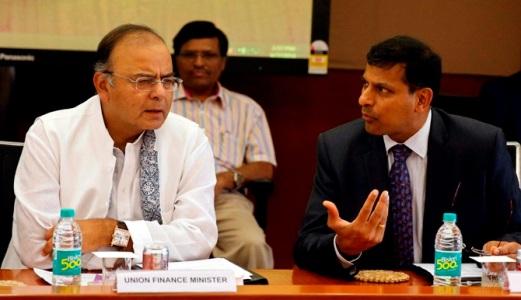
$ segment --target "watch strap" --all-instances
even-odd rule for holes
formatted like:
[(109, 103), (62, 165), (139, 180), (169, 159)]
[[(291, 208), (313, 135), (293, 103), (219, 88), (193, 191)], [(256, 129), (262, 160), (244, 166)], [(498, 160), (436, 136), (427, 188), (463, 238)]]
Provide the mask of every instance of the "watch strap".
[(119, 220), (114, 230), (112, 237), (111, 246), (119, 247), (123, 248), (127, 247), (128, 244), (130, 239), (130, 233), (125, 223), (120, 221)]
[(239, 172), (235, 170), (233, 172), (233, 179), (235, 187), (235, 189), (241, 189), (244, 183), (244, 176)]

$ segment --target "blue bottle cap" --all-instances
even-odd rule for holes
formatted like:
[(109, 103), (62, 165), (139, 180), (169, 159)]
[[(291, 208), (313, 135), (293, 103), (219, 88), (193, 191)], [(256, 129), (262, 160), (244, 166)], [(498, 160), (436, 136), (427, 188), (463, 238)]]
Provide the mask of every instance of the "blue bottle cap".
[(75, 212), (73, 208), (62, 208), (60, 212), (60, 217), (64, 218), (65, 217), (73, 217), (75, 216)]
[(444, 213), (443, 216), (443, 221), (446, 222), (456, 222), (457, 217), (455, 213)]

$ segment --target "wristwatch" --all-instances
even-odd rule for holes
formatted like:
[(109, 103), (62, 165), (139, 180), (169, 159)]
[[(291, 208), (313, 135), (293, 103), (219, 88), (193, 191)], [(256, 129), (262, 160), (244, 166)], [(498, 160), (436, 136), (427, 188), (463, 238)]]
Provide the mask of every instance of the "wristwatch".
[(111, 246), (113, 246), (123, 248), (127, 247), (128, 244), (130, 239), (130, 234), (127, 227), (125, 223), (121, 221), (118, 221), (113, 233), (112, 237)]
[(238, 171), (234, 170), (233, 173), (233, 180), (235, 185), (235, 189), (239, 189), (243, 186), (244, 182), (244, 176), (240, 173)]

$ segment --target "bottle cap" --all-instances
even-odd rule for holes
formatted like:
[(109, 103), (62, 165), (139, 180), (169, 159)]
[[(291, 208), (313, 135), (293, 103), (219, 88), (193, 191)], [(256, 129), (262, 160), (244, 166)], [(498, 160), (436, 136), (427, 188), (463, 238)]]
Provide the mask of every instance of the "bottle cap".
[(443, 221), (446, 222), (456, 222), (457, 217), (455, 213), (444, 213), (443, 216)]
[(64, 218), (65, 217), (73, 217), (75, 216), (75, 212), (73, 208), (62, 208), (60, 212), (60, 217)]

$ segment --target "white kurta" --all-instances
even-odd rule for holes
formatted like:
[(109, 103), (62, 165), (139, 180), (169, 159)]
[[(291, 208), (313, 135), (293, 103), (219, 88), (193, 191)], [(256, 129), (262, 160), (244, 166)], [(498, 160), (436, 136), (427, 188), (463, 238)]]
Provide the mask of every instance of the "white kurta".
[[(113, 153), (114, 144), (104, 124), (99, 97), (95, 96), (74, 108), (53, 112), (38, 118), (27, 133), (24, 147), (16, 173), (14, 187), (16, 196), (13, 219), (13, 235), (1, 268), (37, 267), (51, 268), (51, 257), (42, 255), (41, 251), (45, 244), (44, 233), (58, 222), (60, 207), (70, 207), (76, 210), (76, 219), (106, 218), (108, 214), (116, 159)], [(137, 221), (127, 222), (134, 244), (134, 250), (140, 257), (144, 243), (151, 241), (162, 241), (168, 245), (171, 260), (189, 260), (207, 258), (215, 245), (217, 238), (214, 204), (215, 169), (212, 151), (208, 140), (198, 125), (171, 112), (160, 129), (155, 129), (160, 178), (160, 202), (163, 225), (153, 222), (142, 221), (139, 188), (139, 172), (121, 177), (115, 199), (117, 219)], [(139, 164), (135, 145), (127, 144), (127, 155), (135, 159), (125, 158), (125, 164)]]

